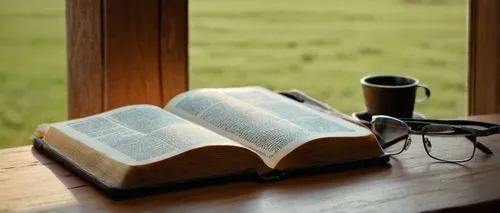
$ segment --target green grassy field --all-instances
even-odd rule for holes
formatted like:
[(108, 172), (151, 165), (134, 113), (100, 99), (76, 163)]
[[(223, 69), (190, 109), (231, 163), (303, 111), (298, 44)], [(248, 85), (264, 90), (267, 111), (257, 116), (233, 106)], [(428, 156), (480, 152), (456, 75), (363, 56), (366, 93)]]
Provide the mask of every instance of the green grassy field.
[[(430, 117), (446, 118), (466, 115), (466, 0), (306, 0), (190, 0), (190, 88), (259, 85), (278, 90), (294, 88), (300, 89), (346, 113), (363, 110), (364, 106), (359, 81), (362, 76), (373, 74), (401, 74), (414, 76), (430, 87), (433, 93), (429, 101), (418, 106), (416, 110)], [(0, 0), (0, 148), (30, 144), (28, 137), (38, 123), (64, 120), (67, 113), (66, 94), (66, 54), (64, 8), (64, 0)]]

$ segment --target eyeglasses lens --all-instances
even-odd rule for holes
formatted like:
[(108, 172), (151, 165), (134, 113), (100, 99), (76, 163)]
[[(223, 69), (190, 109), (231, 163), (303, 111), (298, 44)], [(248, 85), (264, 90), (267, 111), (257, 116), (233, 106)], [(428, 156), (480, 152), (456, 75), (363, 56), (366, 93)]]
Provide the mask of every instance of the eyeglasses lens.
[(408, 137), (409, 131), (408, 127), (402, 122), (394, 119), (383, 117), (376, 117), (372, 123), (372, 130), (376, 136), (381, 146), (387, 154), (398, 154), (402, 152), (405, 146), (406, 141)]
[(424, 146), (427, 152), (433, 157), (441, 160), (448, 161), (457, 161), (457, 162), (470, 160), (473, 157), (475, 150), (476, 137), (470, 132), (461, 128), (447, 125), (442, 125), (432, 124), (425, 126), (422, 130), (423, 132), (422, 137), (423, 135)]

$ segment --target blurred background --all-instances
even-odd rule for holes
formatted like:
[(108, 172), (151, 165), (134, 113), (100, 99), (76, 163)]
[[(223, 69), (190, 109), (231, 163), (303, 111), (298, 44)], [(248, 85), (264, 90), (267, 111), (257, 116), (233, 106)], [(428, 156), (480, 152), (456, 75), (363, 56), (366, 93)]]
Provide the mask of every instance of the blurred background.
[[(251, 0), (190, 0), (190, 88), (259, 85), (275, 90), (299, 89), (347, 114), (365, 110), (359, 80), (363, 76), (373, 74), (399, 74), (412, 76), (429, 86), (433, 93), (429, 101), (416, 106), (416, 111), (434, 118), (446, 118), (466, 116), (467, 40), (467, 0)], [(67, 113), (65, 0), (0, 0), (0, 148), (31, 144), (29, 137), (38, 123), (66, 120)]]

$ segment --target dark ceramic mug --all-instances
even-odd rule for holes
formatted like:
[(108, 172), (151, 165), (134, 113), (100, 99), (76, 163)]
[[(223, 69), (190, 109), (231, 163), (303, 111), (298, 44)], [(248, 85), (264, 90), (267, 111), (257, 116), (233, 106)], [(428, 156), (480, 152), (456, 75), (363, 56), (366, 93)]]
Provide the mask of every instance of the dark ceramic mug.
[[(360, 81), (362, 85), (365, 103), (368, 115), (386, 115), (398, 118), (411, 118), (413, 114), (415, 103), (419, 103), (427, 100), (430, 96), (430, 91), (428, 87), (422, 84), (420, 84), (418, 80), (414, 78), (406, 76), (386, 75), (376, 75), (372, 76), (363, 77)], [(417, 88), (423, 88), (425, 91), (425, 97), (416, 100), (416, 94)]]

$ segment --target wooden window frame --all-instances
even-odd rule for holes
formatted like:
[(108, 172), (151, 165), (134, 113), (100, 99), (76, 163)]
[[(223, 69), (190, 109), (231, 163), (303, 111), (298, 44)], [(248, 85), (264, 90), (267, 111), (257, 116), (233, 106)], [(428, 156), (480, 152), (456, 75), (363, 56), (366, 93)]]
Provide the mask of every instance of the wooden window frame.
[(468, 115), (474, 115), (483, 114), (500, 113), (500, 1), (496, 0), (469, 0), (469, 53), (468, 88)]
[[(69, 118), (77, 118), (97, 113), (128, 104), (145, 103), (161, 106), (173, 96), (188, 89), (188, 0), (66, 0), (68, 53), (68, 104)], [(468, 115), (500, 113), (500, 0), (469, 0), (469, 53), (468, 88)]]
[(67, 37), (68, 49), (68, 110), (70, 119), (94, 114), (125, 105), (142, 103), (162, 106), (168, 100), (177, 94), (188, 89), (188, 0), (66, 0)]

